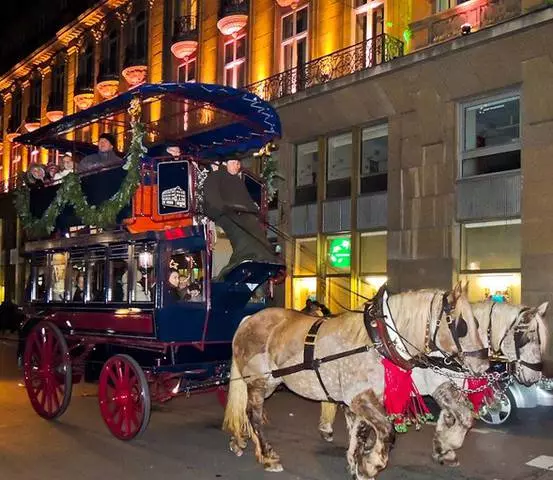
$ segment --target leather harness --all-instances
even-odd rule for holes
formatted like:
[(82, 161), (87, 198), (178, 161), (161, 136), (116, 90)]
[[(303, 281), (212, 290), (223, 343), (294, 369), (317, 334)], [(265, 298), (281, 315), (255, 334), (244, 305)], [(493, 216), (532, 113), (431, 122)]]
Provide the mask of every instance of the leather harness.
[[(325, 322), (327, 318), (318, 318), (311, 326), (304, 340), (304, 349), (303, 362), (271, 371), (272, 377), (277, 378), (304, 371), (314, 370), (320, 385), (329, 402), (336, 402), (329, 393), (321, 376), (319, 369), (321, 364), (333, 361), (370, 350), (374, 346), (380, 354), (404, 370), (409, 370), (415, 367), (427, 367), (433, 365), (452, 370), (461, 370), (462, 364), (455, 365), (447, 359), (425, 356), (413, 357), (407, 361), (399, 352), (390, 337), (385, 315), (383, 309), (383, 298), (385, 286), (382, 286), (372, 300), (367, 302), (363, 311), (365, 327), (369, 335), (371, 343), (360, 347), (320, 358), (315, 358), (315, 347), (317, 336), (321, 327)], [(451, 319), (451, 311), (455, 308), (447, 301), (447, 292), (443, 297), (442, 310), (436, 326), (436, 332), (439, 327), (442, 316), (445, 312), (450, 330), (459, 352), (462, 351), (454, 323)], [(487, 357), (487, 349), (483, 349), (472, 352), (464, 352), (465, 355), (480, 356), (485, 354)]]

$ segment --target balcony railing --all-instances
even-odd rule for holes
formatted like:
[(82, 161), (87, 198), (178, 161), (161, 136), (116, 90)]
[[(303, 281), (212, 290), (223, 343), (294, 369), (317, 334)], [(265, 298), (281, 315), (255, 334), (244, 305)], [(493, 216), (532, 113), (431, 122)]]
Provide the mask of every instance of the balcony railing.
[(117, 61), (108, 60), (110, 59), (101, 61), (100, 65), (99, 72), (97, 79), (98, 83), (108, 81), (112, 81), (119, 80), (119, 75), (120, 75), (118, 63)]
[(27, 110), (26, 122), (40, 122), (40, 105), (38, 105), (30, 104)]
[(147, 65), (147, 45), (144, 43), (140, 44), (136, 44), (128, 45), (125, 50), (124, 63), (124, 68), (135, 66), (140, 66)]
[[(514, 18), (522, 14), (522, 0), (480, 0), (466, 3), (411, 24), (413, 49), (417, 49), (449, 40), (462, 35), (462, 27), (465, 25), (465, 33), (470, 33)], [(470, 32), (466, 30), (470, 25)]]
[(50, 93), (49, 100), (47, 106), (47, 111), (63, 111), (64, 109), (64, 96), (63, 92), (60, 92), (54, 91)]
[(176, 19), (174, 23), (173, 38), (173, 42), (186, 41), (192, 40), (197, 41), (198, 39), (198, 20), (197, 16), (181, 16)]
[(248, 0), (221, 0), (221, 7), (219, 13), (219, 19), (227, 16), (239, 14), (243, 14), (247, 15), (249, 10), (249, 4)]
[(245, 87), (245, 89), (257, 95), (267, 101), (272, 101), (308, 88), (364, 70), (384, 63), (404, 55), (404, 47), (403, 42), (387, 34), (382, 34), (373, 38), (316, 59), (294, 68), (285, 71)]

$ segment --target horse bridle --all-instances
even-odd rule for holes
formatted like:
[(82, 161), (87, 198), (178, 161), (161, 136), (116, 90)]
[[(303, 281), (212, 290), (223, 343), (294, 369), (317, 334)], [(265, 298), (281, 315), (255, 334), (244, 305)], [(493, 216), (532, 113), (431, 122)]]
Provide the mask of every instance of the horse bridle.
[[(466, 336), (468, 332), (468, 327), (466, 322), (461, 315), (457, 321), (453, 318), (452, 313), (457, 305), (448, 301), (449, 292), (444, 292), (442, 299), (442, 307), (434, 332), (432, 342), (435, 348), (439, 350), (444, 356), (455, 359), (458, 357), (460, 359), (459, 363), (462, 365), (464, 358), (469, 357), (479, 358), (484, 360), (488, 358), (488, 349), (484, 348), (476, 350), (467, 351), (463, 350), (459, 339)], [(445, 354), (437, 345), (437, 337), (441, 322), (444, 315), (453, 340), (457, 349), (457, 354), (453, 355)], [(434, 297), (431, 303), (431, 310), (434, 299)]]
[[(492, 345), (492, 328), (493, 310), (497, 302), (493, 302), (492, 307), (490, 308), (488, 329), (487, 333), (488, 339), (488, 348), (491, 353), (490, 357), (495, 356), (505, 355), (502, 351), (502, 346), (504, 341), (511, 330), (514, 330), (513, 334), (515, 350), (515, 360), (509, 363), (518, 364), (537, 372), (543, 371), (543, 362), (527, 362), (521, 358), (521, 348), (524, 346), (521, 341), (525, 331), (517, 327), (521, 315), (531, 309), (528, 307), (521, 308), (503, 335), (498, 345), (498, 350), (494, 352)], [(538, 328), (537, 332), (538, 338), (538, 344), (541, 345), (541, 340)]]

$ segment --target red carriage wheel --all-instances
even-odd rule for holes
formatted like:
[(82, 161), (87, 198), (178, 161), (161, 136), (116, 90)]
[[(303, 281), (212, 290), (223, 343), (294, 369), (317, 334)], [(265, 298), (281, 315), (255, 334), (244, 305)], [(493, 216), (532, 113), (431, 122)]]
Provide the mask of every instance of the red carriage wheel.
[(70, 402), (72, 390), (72, 366), (67, 344), (59, 328), (50, 322), (43, 321), (38, 323), (31, 331), (26, 340), (24, 355), (24, 382), (29, 398), (34, 409), (41, 417), (51, 420), (61, 416), (66, 410)]
[(131, 440), (145, 431), (149, 421), (151, 410), (151, 402), (148, 384), (143, 371), (136, 361), (128, 355), (118, 354), (107, 360), (102, 369), (99, 381), (99, 402), (101, 414), (105, 423), (113, 435), (121, 440)]

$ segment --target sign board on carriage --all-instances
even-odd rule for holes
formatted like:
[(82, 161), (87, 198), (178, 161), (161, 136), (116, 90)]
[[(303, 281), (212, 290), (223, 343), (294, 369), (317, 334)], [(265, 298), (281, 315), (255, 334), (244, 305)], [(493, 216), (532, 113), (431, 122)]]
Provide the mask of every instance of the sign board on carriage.
[(189, 172), (189, 161), (170, 161), (158, 163), (157, 169), (158, 189), (158, 214), (165, 215), (180, 213), (184, 213), (189, 211), (189, 187), (190, 183)]

